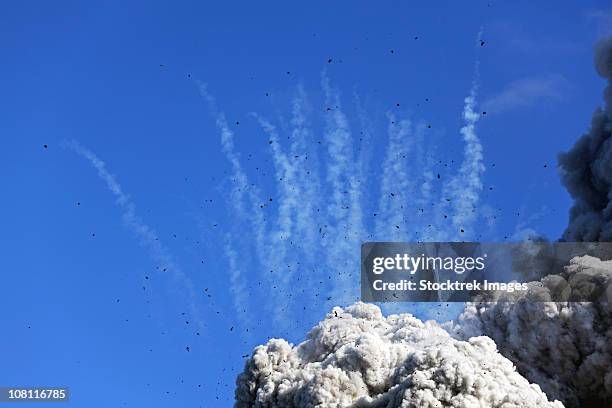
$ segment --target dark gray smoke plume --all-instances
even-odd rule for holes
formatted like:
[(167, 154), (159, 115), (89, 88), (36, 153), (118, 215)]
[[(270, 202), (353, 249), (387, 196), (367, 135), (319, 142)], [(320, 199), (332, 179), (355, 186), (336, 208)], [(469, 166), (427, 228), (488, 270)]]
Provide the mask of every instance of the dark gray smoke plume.
[(580, 138), (568, 152), (559, 155), (559, 165), (562, 181), (565, 186), (575, 201), (570, 213), (569, 224), (563, 235), (562, 240), (567, 241), (612, 241), (612, 58), (612, 37), (600, 42), (595, 49), (595, 66), (599, 74), (608, 80), (608, 84), (604, 91), (604, 106), (597, 108), (592, 117), (590, 130)]

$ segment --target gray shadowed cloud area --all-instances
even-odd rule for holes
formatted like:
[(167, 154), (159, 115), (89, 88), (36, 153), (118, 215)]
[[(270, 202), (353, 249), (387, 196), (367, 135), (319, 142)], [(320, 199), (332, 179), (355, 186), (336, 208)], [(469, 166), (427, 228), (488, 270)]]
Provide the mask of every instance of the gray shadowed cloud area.
[[(561, 274), (545, 276), (541, 281), (531, 283), (528, 293), (513, 292), (513, 302), (495, 302), (495, 298), (487, 302), (468, 303), (457, 320), (443, 325), (456, 337), (467, 340), (473, 336), (488, 336), (494, 340), (500, 353), (513, 362), (520, 373), (530, 381), (539, 385), (550, 398), (562, 400), (567, 407), (602, 407), (612, 402), (612, 314), (610, 302), (612, 298), (612, 261), (602, 261), (595, 257), (586, 256), (574, 258)], [(596, 284), (603, 289), (598, 300), (592, 303), (580, 302), (534, 302), (530, 300), (536, 297), (544, 300), (555, 288), (555, 281), (562, 279), (582, 279), (584, 285)]]

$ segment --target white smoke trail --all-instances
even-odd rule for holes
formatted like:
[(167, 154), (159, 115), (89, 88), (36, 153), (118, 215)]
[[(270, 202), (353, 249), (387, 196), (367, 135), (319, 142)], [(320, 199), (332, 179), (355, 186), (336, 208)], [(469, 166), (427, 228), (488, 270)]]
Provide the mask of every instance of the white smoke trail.
[[(196, 81), (201, 97), (207, 102), (209, 110), (214, 119), (221, 136), (221, 142), (222, 150), (230, 164), (232, 168), (232, 189), (229, 201), (233, 207), (234, 213), (242, 220), (246, 220), (250, 225), (254, 234), (254, 240), (256, 248), (256, 253), (260, 263), (264, 268), (262, 275), (267, 286), (271, 286), (274, 282), (271, 273), (267, 273), (271, 267), (278, 267), (278, 262), (270, 261), (277, 258), (272, 257), (277, 248), (270, 248), (267, 231), (267, 224), (263, 214), (259, 209), (264, 203), (256, 186), (249, 183), (248, 178), (241, 165), (239, 154), (235, 151), (234, 140), (234, 134), (230, 129), (224, 114), (218, 111), (214, 97), (208, 92), (207, 85), (200, 81)], [(275, 318), (282, 323), (282, 317), (280, 310), (274, 302), (267, 302), (266, 307), (276, 313)], [(232, 278), (241, 281), (243, 276), (237, 275)], [(277, 270), (274, 276), (282, 276), (282, 271)], [(234, 304), (239, 304), (241, 299), (234, 299)]]
[(312, 136), (308, 127), (307, 116), (309, 108), (304, 89), (300, 84), (297, 89), (297, 94), (293, 101), (292, 112), (291, 156), (294, 160), (296, 184), (293, 191), (298, 205), (296, 209), (295, 236), (299, 238), (300, 243), (306, 255), (307, 261), (313, 261), (315, 252), (318, 247), (318, 239), (317, 226), (319, 222), (316, 211), (320, 206), (321, 186), (319, 180), (318, 162), (316, 151), (312, 145)]
[(464, 159), (460, 168), (458, 177), (452, 187), (452, 194), (455, 211), (452, 219), (455, 230), (455, 239), (460, 239), (464, 236), (457, 234), (457, 230), (469, 228), (469, 233), (472, 234), (471, 228), (476, 217), (476, 206), (479, 200), (482, 189), (482, 176), (484, 171), (483, 158), (483, 149), (476, 131), (476, 124), (480, 117), (479, 113), (475, 111), (477, 84), (476, 79), (469, 95), (465, 100), (463, 115), (465, 121), (465, 125), (461, 130), (465, 144), (464, 153)]
[(276, 128), (271, 123), (255, 114), (253, 114), (269, 138), (275, 170), (278, 189), (277, 201), (278, 205), (278, 216), (275, 230), (268, 233), (270, 245), (275, 248), (269, 260), (271, 268), (277, 271), (284, 271), (278, 275), (277, 283), (283, 287), (291, 281), (295, 267), (291, 269), (291, 262), (288, 258), (291, 248), (287, 243), (293, 242), (294, 221), (299, 211), (300, 184), (297, 179), (297, 167), (291, 163), (287, 155), (283, 151)]
[(370, 175), (371, 165), (371, 161), (373, 150), (371, 145), (374, 131), (371, 120), (363, 105), (359, 94), (354, 93), (353, 98), (353, 103), (356, 109), (360, 130), (358, 159), (357, 162), (359, 165), (358, 178), (361, 182), (362, 187), (366, 192), (370, 185), (371, 173)]
[[(234, 134), (230, 129), (224, 114), (217, 110), (215, 100), (208, 92), (207, 85), (199, 81), (196, 81), (201, 96), (205, 99), (208, 104), (209, 109), (221, 134), (221, 143), (223, 152), (230, 163), (232, 167), (232, 174), (234, 179), (232, 195), (232, 203), (239, 214), (249, 219), (256, 234), (256, 241), (262, 249), (265, 249), (265, 238), (266, 223), (263, 216), (260, 212), (248, 211), (261, 205), (262, 201), (256, 188), (249, 184), (247, 176), (242, 167), (239, 155), (235, 150), (234, 141)], [(263, 250), (259, 253), (264, 254)]]
[[(464, 125), (460, 130), (464, 143), (463, 159), (456, 176), (452, 177), (449, 182), (444, 184), (442, 190), (442, 196), (436, 210), (436, 222), (439, 226), (425, 236), (425, 239), (435, 241), (464, 241), (474, 236), (474, 231), (478, 205), (482, 188), (482, 177), (484, 173), (483, 156), (483, 148), (476, 131), (476, 124), (481, 116), (475, 110), (478, 85), (478, 68), (476, 68), (475, 79), (468, 95), (464, 100), (464, 106), (463, 113)], [(445, 224), (441, 224), (445, 218), (449, 214), (452, 227), (449, 229)]]
[(234, 248), (234, 244), (230, 234), (226, 234), (224, 246), (225, 254), (227, 258), (230, 284), (230, 290), (235, 311), (239, 322), (242, 328), (248, 328), (252, 322), (247, 299), (247, 286), (243, 277), (242, 266), (238, 260), (238, 255)]
[(379, 213), (376, 219), (376, 236), (391, 241), (405, 241), (409, 240), (410, 217), (415, 217), (407, 211), (411, 206), (412, 199), (414, 195), (414, 182), (409, 173), (409, 165), (413, 155), (411, 150), (415, 141), (415, 136), (412, 132), (412, 125), (410, 121), (405, 119), (398, 122), (393, 114), (389, 114), (388, 132), (389, 136), (386, 155), (382, 165), (382, 172), (379, 206)]
[[(433, 184), (435, 180), (434, 170), (436, 152), (434, 146), (427, 146), (427, 152), (425, 162), (423, 166), (422, 179), (419, 188), (419, 194), (417, 197), (418, 206), (422, 210), (417, 213), (420, 217), (419, 228), (419, 241), (425, 241), (427, 236), (436, 228), (435, 225), (439, 223), (440, 219), (432, 219), (430, 215), (431, 213), (435, 218), (436, 214), (431, 207), (432, 205), (432, 199), (434, 192), (434, 188)], [(420, 158), (423, 153), (420, 153), (419, 156)]]
[(197, 302), (197, 292), (192, 281), (177, 264), (167, 248), (161, 242), (156, 232), (149, 226), (143, 223), (137, 215), (134, 204), (129, 195), (125, 193), (113, 174), (108, 171), (104, 162), (90, 150), (73, 140), (63, 145), (85, 159), (97, 170), (98, 175), (106, 184), (111, 193), (115, 196), (117, 205), (121, 208), (124, 223), (140, 240), (143, 246), (147, 248), (153, 260), (161, 265), (161, 270), (168, 274), (186, 293), (192, 321), (194, 321), (200, 329), (204, 327)]
[(326, 213), (329, 218), (329, 235), (327, 242), (328, 265), (336, 272), (336, 284), (331, 296), (335, 302), (345, 303), (356, 299), (358, 292), (358, 281), (357, 277), (358, 263), (355, 254), (359, 252), (360, 242), (363, 236), (367, 235), (363, 225), (362, 194), (360, 181), (356, 177), (361, 166), (357, 165), (353, 152), (352, 137), (347, 117), (342, 113), (340, 99), (338, 93), (331, 88), (325, 72), (322, 77), (322, 87), (325, 94), (327, 131), (325, 135), (328, 146), (327, 180), (330, 185), (331, 195)]

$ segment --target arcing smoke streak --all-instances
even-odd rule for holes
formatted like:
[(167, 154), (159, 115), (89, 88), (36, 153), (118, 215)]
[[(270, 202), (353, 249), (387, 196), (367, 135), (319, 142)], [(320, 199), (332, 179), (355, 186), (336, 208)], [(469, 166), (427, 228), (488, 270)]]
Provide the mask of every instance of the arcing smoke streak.
[(76, 141), (65, 142), (65, 146), (87, 160), (97, 171), (98, 175), (106, 184), (111, 193), (115, 196), (116, 202), (123, 212), (123, 220), (126, 226), (140, 239), (142, 244), (147, 247), (152, 258), (157, 262), (161, 264), (161, 269), (170, 275), (170, 276), (186, 293), (192, 321), (196, 323), (201, 330), (204, 327), (200, 317), (202, 315), (198, 307), (196, 291), (192, 281), (181, 269), (176, 263), (166, 247), (162, 245), (155, 231), (150, 227), (142, 222), (137, 215), (135, 209), (135, 205), (116, 180), (115, 176), (108, 171), (104, 162), (90, 150), (82, 146)]
[(289, 248), (285, 243), (292, 240), (292, 231), (294, 227), (294, 218), (297, 212), (299, 195), (295, 194), (298, 187), (295, 172), (295, 168), (289, 161), (287, 156), (282, 150), (275, 127), (264, 119), (260, 118), (255, 115), (263, 129), (269, 137), (269, 142), (272, 149), (272, 155), (276, 172), (276, 180), (280, 181), (278, 185), (279, 188), (277, 200), (278, 204), (278, 217), (276, 230), (267, 235), (271, 238), (269, 243), (274, 249), (273, 259), (268, 259), (271, 263), (270, 267), (276, 271), (285, 270), (281, 273), (276, 275), (279, 284), (283, 286), (290, 282), (293, 274), (293, 272), (290, 264), (284, 268), (281, 266), (286, 258)]
[[(319, 193), (321, 187), (318, 180), (318, 174), (316, 150), (309, 146), (307, 138), (311, 136), (307, 124), (308, 103), (302, 86), (298, 86), (297, 95), (293, 98), (289, 153), (284, 151), (277, 129), (272, 123), (255, 113), (252, 114), (257, 120), (269, 139), (277, 183), (277, 195), (276, 200), (278, 211), (276, 229), (268, 233), (270, 245), (275, 249), (268, 262), (271, 268), (280, 272), (277, 283), (282, 287), (286, 287), (295, 276), (295, 272), (315, 263), (318, 241), (317, 233), (320, 204)], [(311, 285), (311, 281), (302, 281), (303, 286)]]
[(256, 234), (256, 242), (263, 244), (265, 225), (265, 221), (259, 213), (249, 214), (244, 206), (245, 202), (245, 195), (248, 199), (248, 203), (252, 206), (262, 202), (255, 188), (249, 185), (247, 176), (242, 168), (239, 156), (236, 152), (234, 146), (234, 134), (229, 128), (227, 121), (223, 113), (218, 112), (214, 98), (208, 93), (206, 84), (199, 81), (197, 83), (201, 96), (205, 99), (208, 104), (209, 109), (221, 134), (221, 143), (223, 152), (232, 166), (233, 182), (232, 198), (231, 202), (234, 206), (236, 211), (242, 216), (249, 218)]
[(459, 172), (459, 180), (463, 180), (462, 185), (454, 185), (453, 195), (455, 206), (455, 213), (452, 220), (455, 227), (455, 238), (460, 240), (461, 236), (457, 235), (457, 231), (463, 226), (471, 226), (476, 216), (476, 206), (478, 202), (482, 188), (482, 175), (484, 171), (482, 146), (475, 130), (475, 126), (481, 115), (475, 111), (477, 85), (476, 81), (470, 92), (470, 94), (465, 100), (465, 105), (463, 115), (465, 121), (465, 125), (461, 130), (465, 144), (464, 159)]
[(410, 179), (408, 172), (409, 157), (414, 156), (411, 151), (412, 146), (415, 142), (415, 138), (411, 133), (411, 123), (407, 120), (402, 120), (398, 123), (393, 115), (389, 115), (389, 140), (385, 159), (383, 163), (383, 172), (381, 182), (381, 188), (379, 204), (379, 214), (376, 221), (376, 237), (386, 237), (390, 241), (405, 241), (409, 239), (407, 230), (410, 226), (406, 217), (415, 217), (416, 214), (408, 214), (407, 208), (412, 208), (415, 187), (414, 180)]
[[(476, 124), (481, 116), (475, 111), (479, 77), (479, 61), (476, 62), (473, 81), (469, 94), (464, 100), (464, 107), (463, 112), (464, 126), (460, 129), (465, 144), (463, 160), (457, 175), (444, 185), (442, 201), (437, 207), (436, 222), (424, 237), (423, 241), (465, 241), (473, 236), (474, 223), (476, 218), (476, 211), (482, 189), (482, 179), (484, 172), (482, 145), (476, 131)], [(450, 232), (448, 227), (439, 225), (440, 220), (449, 212), (452, 225)], [(483, 32), (482, 26), (477, 35), (476, 42), (480, 43)]]
[(228, 260), (230, 284), (232, 295), (232, 299), (238, 320), (242, 327), (248, 327), (250, 323), (250, 315), (248, 312), (247, 298), (246, 300), (247, 291), (245, 283), (242, 278), (243, 274), (241, 269), (242, 267), (238, 261), (236, 252), (233, 248), (233, 243), (230, 234), (227, 234), (225, 238), (225, 254)]
[(352, 261), (361, 241), (366, 235), (363, 222), (361, 181), (357, 179), (360, 167), (356, 162), (353, 150), (353, 142), (347, 118), (341, 109), (340, 98), (337, 91), (331, 88), (328, 77), (324, 74), (322, 80), (322, 85), (325, 95), (327, 128), (326, 133), (326, 140), (328, 144), (328, 157), (327, 180), (330, 184), (332, 196), (327, 209), (327, 214), (330, 218), (329, 235), (326, 248), (329, 263), (337, 274), (336, 283), (332, 297), (335, 302), (339, 301), (343, 304), (357, 299), (358, 289), (358, 283), (356, 263)]
[[(482, 188), (482, 178), (484, 171), (482, 145), (476, 132), (476, 124), (481, 116), (475, 110), (477, 86), (477, 79), (475, 79), (469, 94), (465, 99), (463, 114), (465, 124), (460, 130), (465, 144), (463, 161), (457, 175), (450, 180), (443, 190), (442, 204), (438, 207), (438, 211), (446, 209), (451, 212), (452, 229), (437, 227), (434, 236), (426, 237), (432, 240), (439, 240), (464, 241), (473, 234), (472, 230), (476, 217), (476, 210)], [(441, 220), (441, 212), (436, 219)], [(476, 78), (478, 72), (476, 67)]]
[[(270, 252), (266, 234), (266, 222), (261, 212), (255, 210), (263, 202), (255, 186), (250, 185), (247, 176), (242, 167), (239, 155), (235, 150), (234, 141), (234, 134), (230, 129), (224, 114), (218, 111), (213, 96), (209, 94), (206, 84), (200, 81), (196, 81), (201, 97), (207, 102), (209, 110), (221, 135), (221, 142), (222, 150), (230, 164), (232, 168), (232, 186), (230, 202), (236, 215), (243, 221), (247, 221), (250, 225), (255, 236), (256, 252), (262, 265), (269, 265)], [(230, 263), (235, 259), (235, 251), (230, 250), (226, 247), (226, 253), (229, 257)], [(241, 313), (242, 299), (235, 299), (234, 303), (237, 308), (237, 313)], [(243, 280), (238, 271), (230, 278), (235, 281)], [(269, 284), (271, 279), (267, 274), (263, 274)], [(268, 308), (274, 305), (268, 304)]]
[(291, 155), (295, 161), (295, 171), (296, 183), (294, 192), (298, 205), (295, 210), (296, 214), (295, 236), (300, 238), (301, 245), (306, 253), (307, 260), (312, 261), (315, 252), (318, 247), (317, 224), (312, 222), (316, 209), (320, 207), (319, 198), (321, 188), (318, 177), (318, 167), (316, 151), (308, 142), (308, 138), (311, 137), (306, 116), (309, 110), (306, 94), (302, 86), (298, 86), (297, 93), (292, 105), (292, 116), (291, 124), (293, 128), (292, 132)]

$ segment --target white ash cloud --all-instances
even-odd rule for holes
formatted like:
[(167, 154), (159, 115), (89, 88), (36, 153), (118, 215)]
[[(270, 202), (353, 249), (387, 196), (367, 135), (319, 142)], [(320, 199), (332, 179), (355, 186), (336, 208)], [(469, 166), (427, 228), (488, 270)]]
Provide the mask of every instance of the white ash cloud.
[(423, 322), (409, 314), (391, 315), (385, 318), (377, 306), (358, 303), (344, 309), (337, 307), (312, 329), (305, 341), (295, 347), (283, 339), (272, 339), (266, 344), (256, 348), (237, 381), (235, 407), (286, 407), (443, 407), (563, 407), (562, 403), (550, 401), (537, 385), (531, 384), (517, 372), (510, 361), (498, 353), (492, 340), (486, 337), (474, 337), (466, 341), (455, 340), (435, 321)]
[[(549, 397), (561, 400), (569, 407), (604, 406), (612, 401), (612, 314), (610, 306), (612, 298), (612, 261), (603, 261), (591, 256), (573, 258), (563, 272), (557, 275), (548, 275), (538, 282), (531, 282), (528, 293), (515, 292), (504, 296), (511, 296), (512, 302), (492, 302), (468, 303), (460, 317), (448, 326), (457, 338), (467, 339), (473, 336), (486, 335), (495, 341), (500, 353), (516, 364), (518, 371), (530, 381), (539, 384)], [(593, 287), (599, 288), (600, 292), (596, 302), (550, 302), (550, 294), (567, 282), (575, 283), (578, 279), (584, 288)], [(540, 302), (532, 301), (535, 299), (545, 300)], [(492, 301), (501, 299), (492, 297)]]

